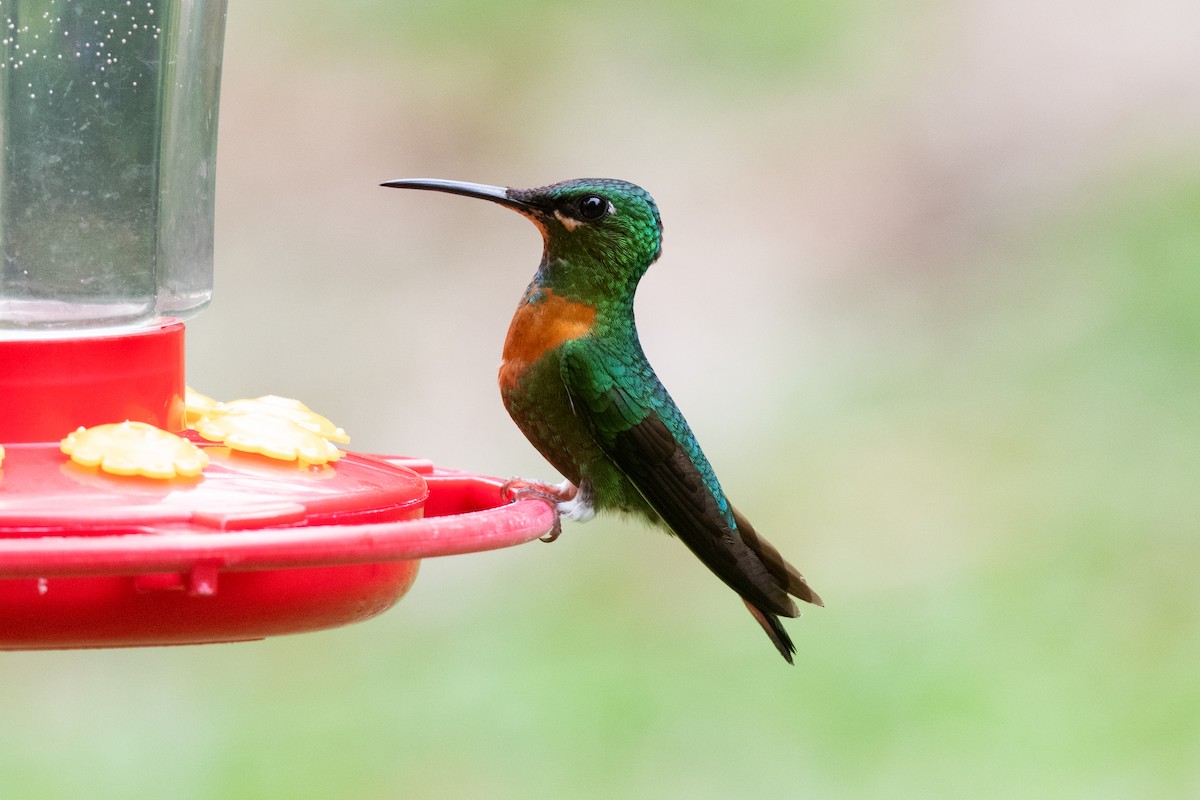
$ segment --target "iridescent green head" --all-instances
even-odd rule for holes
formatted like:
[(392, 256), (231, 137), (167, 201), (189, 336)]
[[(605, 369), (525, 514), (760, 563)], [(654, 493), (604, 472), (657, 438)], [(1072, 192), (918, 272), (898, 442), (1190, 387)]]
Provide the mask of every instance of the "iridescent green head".
[(638, 281), (661, 252), (662, 224), (656, 204), (644, 188), (616, 179), (577, 179), (532, 189), (513, 189), (462, 182), (425, 179), (406, 179), (385, 182), (383, 186), (441, 191), (486, 199), (510, 207), (533, 221), (543, 233), (545, 249), (537, 280), (543, 285), (570, 296), (586, 301), (631, 300)]

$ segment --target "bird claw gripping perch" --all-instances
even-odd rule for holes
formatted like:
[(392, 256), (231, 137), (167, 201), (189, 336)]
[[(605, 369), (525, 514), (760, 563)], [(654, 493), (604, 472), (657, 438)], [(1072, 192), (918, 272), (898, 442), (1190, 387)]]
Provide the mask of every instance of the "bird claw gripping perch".
[(546, 536), (540, 537), (540, 541), (549, 543), (555, 541), (562, 533), (560, 503), (570, 501), (576, 494), (575, 487), (568, 483), (556, 486), (542, 482), (517, 478), (513, 478), (506, 481), (500, 488), (501, 495), (510, 502), (526, 498), (535, 498), (548, 504), (554, 512), (554, 522), (551, 530)]

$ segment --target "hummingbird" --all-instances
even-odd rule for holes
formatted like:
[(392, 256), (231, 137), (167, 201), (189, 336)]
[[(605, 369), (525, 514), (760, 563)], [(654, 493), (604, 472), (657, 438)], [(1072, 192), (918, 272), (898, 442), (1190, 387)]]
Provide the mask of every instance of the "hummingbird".
[(558, 485), (516, 479), (505, 486), (515, 493), (531, 492), (556, 505), (561, 519), (587, 521), (598, 512), (618, 512), (645, 520), (675, 535), (696, 557), (740, 596), (784, 659), (793, 664), (795, 646), (778, 618), (800, 616), (794, 599), (824, 605), (805, 580), (726, 498), (714, 471), (687, 422), (645, 357), (635, 326), (634, 297), (639, 281), (661, 254), (663, 228), (656, 203), (644, 189), (626, 181), (611, 179), (576, 179), (528, 190), (436, 179), (398, 179), (381, 184), (386, 187), (437, 191), (488, 200), (522, 214), (540, 230), (544, 243), (542, 259), (517, 308), (505, 340), (499, 372), (500, 393), (508, 413), (530, 442), (566, 479)]

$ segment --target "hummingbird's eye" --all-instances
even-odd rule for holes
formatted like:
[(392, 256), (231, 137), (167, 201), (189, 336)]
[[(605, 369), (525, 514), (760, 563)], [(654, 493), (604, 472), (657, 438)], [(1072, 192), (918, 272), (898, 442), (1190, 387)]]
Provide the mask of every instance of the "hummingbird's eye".
[(608, 213), (609, 207), (608, 201), (597, 195), (586, 195), (579, 201), (578, 210), (579, 218), (588, 221), (595, 221), (600, 219)]

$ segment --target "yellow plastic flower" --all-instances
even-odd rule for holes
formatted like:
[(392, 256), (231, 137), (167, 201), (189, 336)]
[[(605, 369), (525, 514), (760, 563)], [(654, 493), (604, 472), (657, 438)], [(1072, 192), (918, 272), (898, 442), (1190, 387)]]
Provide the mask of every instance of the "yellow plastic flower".
[(296, 461), (311, 465), (321, 465), (340, 459), (342, 452), (320, 434), (302, 426), (287, 417), (267, 413), (239, 412), (204, 418), (197, 423), (196, 430), (205, 439), (221, 443), (235, 450), (263, 455), (274, 459)]
[(208, 456), (191, 442), (147, 423), (126, 421), (87, 428), (81, 427), (62, 440), (60, 449), (76, 463), (88, 467), (96, 467), (105, 472), (120, 475), (139, 475), (150, 478), (165, 479), (197, 476), (208, 463)]
[(333, 442), (348, 443), (350, 438), (343, 429), (334, 425), (330, 420), (314, 412), (298, 400), (271, 395), (257, 398), (240, 399), (217, 404), (215, 409), (207, 416), (214, 417), (221, 414), (244, 413), (264, 414), (284, 418)]
[(196, 423), (202, 418), (214, 412), (218, 405), (218, 401), (208, 396), (195, 391), (189, 387), (185, 388), (185, 415), (186, 425), (190, 428), (194, 428)]

